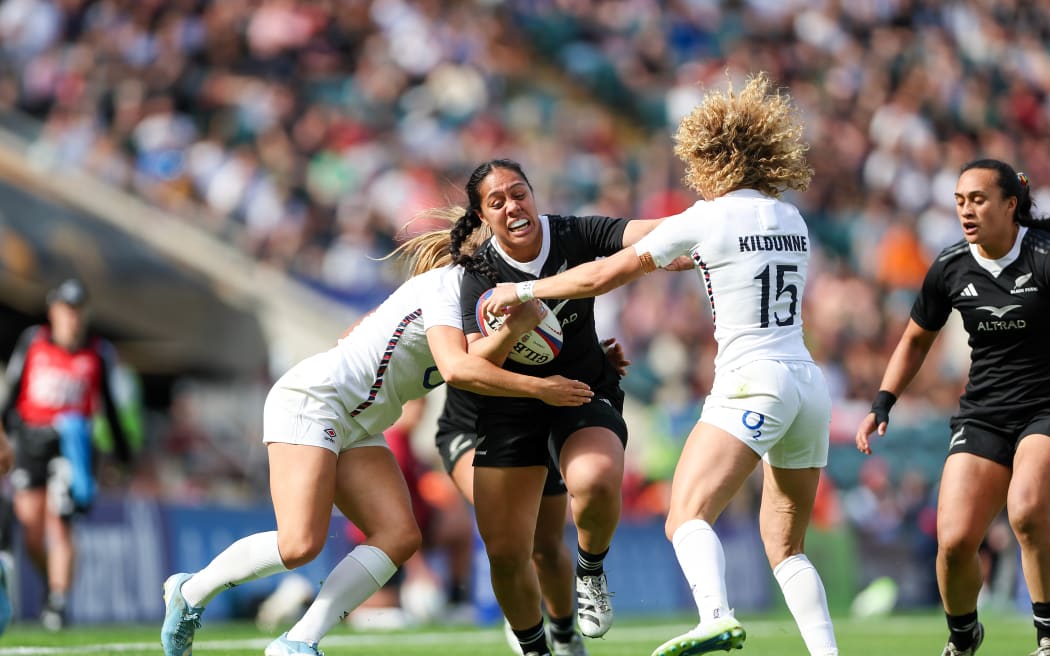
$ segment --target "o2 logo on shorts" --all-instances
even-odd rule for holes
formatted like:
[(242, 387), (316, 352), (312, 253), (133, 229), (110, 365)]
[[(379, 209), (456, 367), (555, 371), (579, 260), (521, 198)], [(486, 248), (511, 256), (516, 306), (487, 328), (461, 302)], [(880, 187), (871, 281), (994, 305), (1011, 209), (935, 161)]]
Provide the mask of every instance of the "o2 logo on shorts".
[(765, 415), (748, 410), (743, 413), (741, 417), (742, 424), (750, 431), (753, 431), (751, 438), (756, 440), (760, 438), (762, 434), (761, 429), (765, 422)]
[(422, 384), (425, 389), (430, 390), (442, 385), (444, 381), (437, 367), (435, 366), (431, 366), (424, 371)]

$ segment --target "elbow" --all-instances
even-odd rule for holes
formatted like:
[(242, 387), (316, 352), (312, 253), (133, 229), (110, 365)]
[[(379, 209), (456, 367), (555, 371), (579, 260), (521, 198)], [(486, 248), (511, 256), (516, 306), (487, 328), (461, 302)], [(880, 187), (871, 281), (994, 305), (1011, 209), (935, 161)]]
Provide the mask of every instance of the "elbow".
[(444, 380), (448, 385), (462, 389), (470, 390), (475, 381), (464, 366), (450, 365), (440, 372)]

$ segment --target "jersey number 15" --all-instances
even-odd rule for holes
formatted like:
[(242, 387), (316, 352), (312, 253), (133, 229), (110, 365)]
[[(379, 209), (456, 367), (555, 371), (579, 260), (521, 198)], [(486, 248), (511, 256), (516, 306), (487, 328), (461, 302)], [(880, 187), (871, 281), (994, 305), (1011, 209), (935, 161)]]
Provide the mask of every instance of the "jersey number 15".
[[(794, 283), (785, 283), (785, 274), (797, 271), (798, 267), (794, 265), (776, 265), (776, 293), (772, 300), (776, 303), (780, 303), (785, 295), (789, 297), (789, 303), (786, 317), (781, 317), (774, 309), (772, 313), (777, 326), (788, 326), (793, 324), (796, 314), (798, 299), (798, 289)], [(760, 323), (762, 328), (769, 327), (770, 323), (771, 288), (772, 286), (770, 266), (767, 265), (754, 279), (761, 281)]]

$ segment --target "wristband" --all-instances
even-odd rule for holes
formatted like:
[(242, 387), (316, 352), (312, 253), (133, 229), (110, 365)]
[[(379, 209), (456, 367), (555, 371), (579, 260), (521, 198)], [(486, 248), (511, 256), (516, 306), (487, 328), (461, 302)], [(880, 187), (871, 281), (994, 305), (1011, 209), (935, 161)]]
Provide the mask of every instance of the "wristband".
[(534, 299), (533, 289), (535, 284), (535, 280), (530, 280), (526, 281), (515, 283), (515, 292), (519, 301), (525, 303)]
[(886, 390), (879, 390), (872, 404), (871, 411), (875, 416), (877, 426), (883, 423), (888, 423), (889, 414), (890, 410), (897, 400), (897, 396)]

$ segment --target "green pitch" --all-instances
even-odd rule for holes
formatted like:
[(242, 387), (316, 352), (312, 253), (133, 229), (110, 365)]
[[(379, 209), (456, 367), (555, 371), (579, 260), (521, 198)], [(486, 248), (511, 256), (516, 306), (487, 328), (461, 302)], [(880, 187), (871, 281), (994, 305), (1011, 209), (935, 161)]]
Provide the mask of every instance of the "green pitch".
[[(437, 626), (402, 632), (359, 632), (339, 627), (320, 645), (327, 656), (434, 656), (508, 656), (501, 628), (444, 628)], [(81, 628), (73, 627), (59, 634), (48, 634), (31, 624), (15, 624), (0, 640), (0, 656), (61, 656), (77, 654), (118, 654), (126, 656), (157, 656), (161, 654), (158, 638), (159, 626), (116, 626)], [(939, 613), (856, 620), (835, 617), (840, 653), (844, 656), (939, 656), (947, 636), (943, 618)], [(688, 619), (618, 622), (604, 640), (587, 640), (590, 656), (647, 656), (659, 643), (691, 627)], [(743, 650), (732, 654), (749, 655), (806, 656), (806, 651), (790, 618), (750, 617), (741, 617), (749, 636)], [(272, 637), (261, 633), (249, 624), (206, 624), (197, 634), (194, 656), (259, 655)], [(1034, 649), (1034, 630), (1029, 619), (1021, 615), (981, 617), (988, 631), (981, 655), (1026, 656)]]

